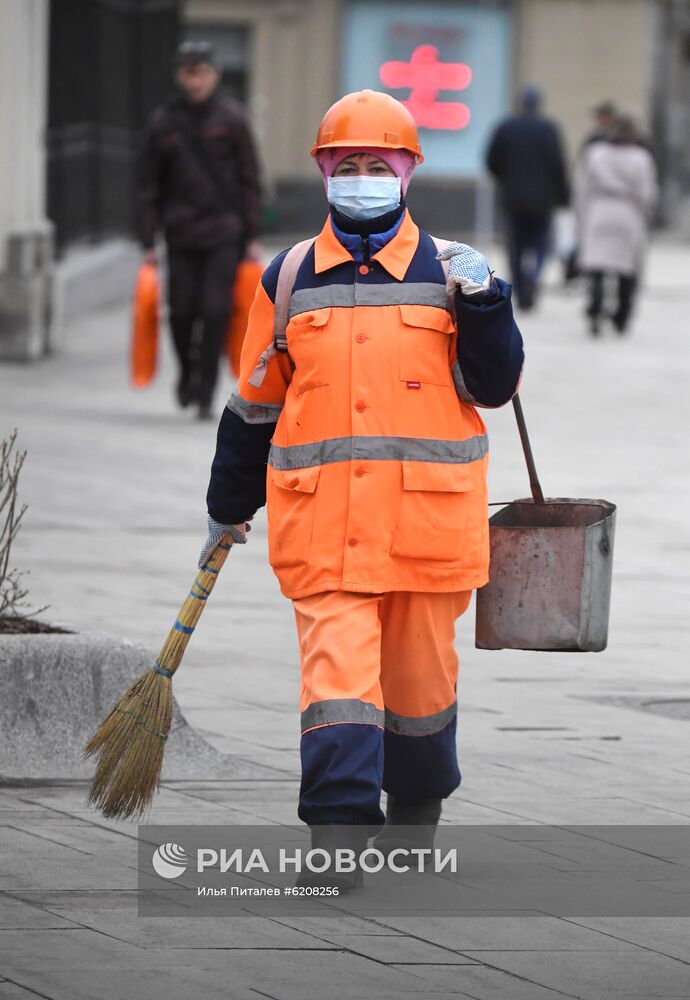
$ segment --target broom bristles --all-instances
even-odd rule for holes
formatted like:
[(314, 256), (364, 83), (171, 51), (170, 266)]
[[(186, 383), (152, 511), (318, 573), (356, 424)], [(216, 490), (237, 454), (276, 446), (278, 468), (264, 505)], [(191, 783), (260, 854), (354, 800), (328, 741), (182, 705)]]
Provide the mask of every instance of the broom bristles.
[(132, 685), (91, 738), (84, 749), (84, 757), (97, 756), (97, 766), (87, 802), (100, 810), (104, 816), (126, 818), (143, 815), (159, 785), (165, 744), (172, 720), (172, 686), (169, 678), (151, 669)]
[(133, 684), (90, 739), (83, 751), (83, 757), (97, 756), (97, 767), (87, 800), (109, 818), (127, 818), (144, 814), (159, 786), (165, 743), (170, 729), (173, 705), (171, 678), (181, 662), (184, 652), (233, 542), (231, 533), (218, 544), (207, 562), (202, 566), (153, 667)]

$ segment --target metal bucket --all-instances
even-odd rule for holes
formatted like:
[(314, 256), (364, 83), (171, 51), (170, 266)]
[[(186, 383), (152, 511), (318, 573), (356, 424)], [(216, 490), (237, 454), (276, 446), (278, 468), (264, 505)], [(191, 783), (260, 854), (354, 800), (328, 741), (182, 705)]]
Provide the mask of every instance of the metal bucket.
[(560, 498), (536, 502), (530, 499), (511, 502), (490, 519), (490, 582), (477, 592), (475, 646), (485, 649), (509, 648), (545, 651), (602, 651), (607, 643), (616, 506), (608, 501)]

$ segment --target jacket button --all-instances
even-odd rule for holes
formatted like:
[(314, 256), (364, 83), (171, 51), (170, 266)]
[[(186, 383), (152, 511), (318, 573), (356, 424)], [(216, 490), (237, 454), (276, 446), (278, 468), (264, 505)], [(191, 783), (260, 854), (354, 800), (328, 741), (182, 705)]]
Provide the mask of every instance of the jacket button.
[(348, 539), (348, 545), (351, 547), (356, 547), (358, 544), (358, 539), (353, 537), (352, 537)]
[(360, 401), (358, 402), (357, 402), (355, 406), (355, 410), (360, 413), (363, 413), (366, 409), (366, 405), (364, 402)]
[(359, 467), (355, 470), (354, 475), (359, 478), (360, 478), (365, 475), (365, 471), (363, 468)]
[(365, 264), (363, 264), (359, 266), (359, 273), (363, 275), (365, 275), (369, 273), (370, 269), (370, 267)]
[(365, 342), (368, 338), (363, 334), (361, 333), (356, 336), (356, 342), (361, 344)]

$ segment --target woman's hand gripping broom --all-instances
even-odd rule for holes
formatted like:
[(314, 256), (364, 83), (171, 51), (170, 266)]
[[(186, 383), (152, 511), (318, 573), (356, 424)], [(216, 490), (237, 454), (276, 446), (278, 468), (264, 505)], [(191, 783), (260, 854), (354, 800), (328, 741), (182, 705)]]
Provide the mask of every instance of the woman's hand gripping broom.
[(233, 542), (232, 536), (227, 533), (201, 568), (155, 663), (124, 695), (91, 738), (84, 749), (84, 758), (97, 754), (97, 765), (87, 801), (109, 818), (125, 818), (143, 815), (159, 785), (165, 744), (170, 729), (172, 714), (172, 677), (180, 664), (185, 650)]

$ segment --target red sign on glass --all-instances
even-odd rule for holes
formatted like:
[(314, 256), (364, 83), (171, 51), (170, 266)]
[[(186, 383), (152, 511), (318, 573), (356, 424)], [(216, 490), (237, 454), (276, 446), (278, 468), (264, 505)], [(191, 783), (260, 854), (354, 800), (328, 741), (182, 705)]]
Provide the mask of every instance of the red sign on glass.
[(412, 114), (418, 126), (433, 129), (457, 130), (466, 128), (472, 113), (467, 105), (460, 102), (446, 102), (437, 100), (440, 91), (451, 90), (463, 90), (471, 84), (472, 74), (470, 67), (462, 63), (443, 63), (438, 60), (439, 50), (431, 45), (420, 45), (412, 53), (409, 62), (391, 61), (383, 63), (379, 70), (380, 81), (388, 88), (410, 88), (411, 92), (408, 98), (402, 102)]

